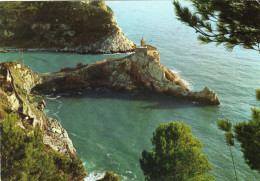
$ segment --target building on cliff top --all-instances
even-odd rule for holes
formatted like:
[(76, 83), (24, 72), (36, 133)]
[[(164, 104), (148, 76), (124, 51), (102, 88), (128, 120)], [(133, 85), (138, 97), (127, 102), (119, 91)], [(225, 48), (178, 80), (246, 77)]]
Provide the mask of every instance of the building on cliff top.
[(146, 42), (144, 38), (144, 36), (141, 41), (141, 45), (136, 47), (135, 52), (136, 53), (142, 53), (146, 55), (149, 54), (151, 55), (158, 54), (157, 48), (150, 45), (146, 44)]
[(146, 42), (144, 38), (144, 36), (141, 41), (141, 46), (146, 46)]

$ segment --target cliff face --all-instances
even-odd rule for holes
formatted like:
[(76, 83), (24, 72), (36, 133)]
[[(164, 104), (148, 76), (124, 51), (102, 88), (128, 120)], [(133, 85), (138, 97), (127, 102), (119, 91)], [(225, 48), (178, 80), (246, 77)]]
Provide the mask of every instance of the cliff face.
[(59, 93), (71, 91), (83, 91), (89, 88), (107, 88), (115, 90), (119, 90), (128, 92), (145, 91), (153, 91), (162, 94), (170, 95), (198, 102), (216, 105), (220, 104), (219, 100), (216, 93), (207, 87), (203, 91), (197, 92), (190, 92), (184, 82), (176, 75), (160, 63), (159, 54), (156, 48), (150, 46), (146, 47), (137, 47), (134, 54), (121, 58), (104, 60), (96, 63), (80, 67), (74, 69), (66, 68), (56, 73), (51, 73), (43, 75), (43, 82), (36, 87), (36, 90), (46, 93)]
[[(33, 72), (27, 67), (14, 62), (10, 63), (0, 63), (0, 95), (1, 99), (0, 104), (0, 116), (12, 112), (16, 112), (22, 120), (28, 123), (34, 127), (38, 124), (43, 131), (43, 142), (48, 145), (53, 149), (72, 158), (76, 158), (76, 151), (66, 131), (62, 127), (60, 123), (55, 119), (47, 117), (43, 111), (37, 108), (39, 102), (35, 100), (35, 95), (31, 95), (31, 89), (37, 84), (41, 83), (41, 79), (38, 74)], [(4, 119), (1, 116), (0, 119)], [(20, 125), (22, 126), (22, 122)]]
[(12, 47), (8, 49), (20, 48), (27, 49), (70, 52), (87, 53), (105, 53), (126, 52), (133, 51), (135, 47), (134, 43), (127, 39), (122, 31), (118, 26), (113, 12), (105, 3), (104, 1), (82, 2), (75, 1), (67, 2), (55, 2), (0, 2), (0, 46), (5, 47)]

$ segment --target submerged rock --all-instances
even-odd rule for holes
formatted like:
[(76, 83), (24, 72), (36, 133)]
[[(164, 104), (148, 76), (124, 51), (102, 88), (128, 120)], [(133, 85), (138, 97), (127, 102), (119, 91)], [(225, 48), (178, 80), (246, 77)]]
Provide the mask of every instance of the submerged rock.
[(61, 70), (71, 70), (69, 71), (63, 71), (55, 73), (50, 73), (43, 75), (43, 82), (36, 87), (35, 89), (44, 93), (61, 93), (71, 91), (83, 91), (89, 88), (108, 88), (113, 90), (117, 90), (129, 92), (144, 91), (151, 91), (172, 96), (208, 104), (216, 105), (220, 104), (219, 100), (216, 93), (207, 87), (201, 92), (190, 92), (185, 83), (175, 74), (161, 64), (159, 54), (156, 48), (149, 45), (146, 45), (141, 47), (137, 47), (135, 53), (125, 57), (108, 59), (74, 69), (66, 68)]

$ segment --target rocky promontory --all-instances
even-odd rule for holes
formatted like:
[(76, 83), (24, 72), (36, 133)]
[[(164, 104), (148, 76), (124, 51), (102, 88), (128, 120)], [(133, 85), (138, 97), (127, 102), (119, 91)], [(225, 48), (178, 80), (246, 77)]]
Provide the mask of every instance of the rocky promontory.
[(0, 2), (0, 47), (5, 47), (5, 50), (18, 50), (22, 49), (26, 51), (57, 51), (66, 52), (89, 53), (95, 54), (100, 53), (104, 53), (129, 52), (134, 51), (135, 47), (134, 43), (126, 38), (122, 30), (118, 27), (116, 19), (113, 12), (105, 3), (105, 1), (52, 1), (44, 1), (40, 2)]
[(61, 93), (73, 91), (83, 91), (87, 89), (104, 88), (128, 92), (150, 91), (155, 92), (160, 94), (164, 94), (197, 102), (215, 105), (219, 105), (220, 102), (215, 92), (206, 87), (201, 92), (191, 92), (182, 80), (175, 74), (161, 64), (159, 54), (156, 48), (149, 45), (136, 47), (135, 53), (125, 57), (108, 59), (87, 65), (78, 64), (76, 68), (63, 68), (60, 72), (52, 73), (47, 73), (42, 75), (43, 79), (42, 83), (38, 85), (34, 88), (38, 91), (45, 93)]
[(0, 105), (0, 120), (4, 119), (7, 115), (13, 112), (18, 114), (18, 115), (21, 120), (20, 125), (23, 129), (25, 123), (30, 125), (34, 127), (38, 124), (43, 132), (43, 142), (54, 150), (64, 155), (64, 154), (71, 158), (76, 158), (76, 151), (66, 131), (56, 119), (47, 116), (39, 105), (37, 100), (37, 96), (31, 93), (32, 88), (39, 84), (42, 80), (39, 75), (31, 70), (26, 66), (22, 66), (15, 62), (7, 62), (3, 63), (0, 63), (0, 98), (1, 96)]

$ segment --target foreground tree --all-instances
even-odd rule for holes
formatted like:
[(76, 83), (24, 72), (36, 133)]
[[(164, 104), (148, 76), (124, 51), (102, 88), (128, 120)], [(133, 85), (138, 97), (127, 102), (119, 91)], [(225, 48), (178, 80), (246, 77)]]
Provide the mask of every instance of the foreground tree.
[(37, 126), (34, 128), (24, 123), (21, 129), (21, 122), (19, 122), (16, 114), (12, 114), (7, 116), (5, 120), (1, 122), (0, 133), (1, 131), (1, 173), (3, 181), (16, 180), (83, 180), (86, 175), (84, 166), (81, 160), (77, 158), (72, 160), (66, 156), (59, 153), (46, 146), (43, 142), (43, 137), (41, 129)]
[(257, 89), (256, 92), (256, 96), (259, 101), (260, 99), (260, 89)]
[(226, 142), (229, 148), (231, 159), (232, 157), (232, 162), (233, 166), (236, 179), (237, 180), (238, 180), (236, 170), (235, 164), (233, 156), (231, 147), (234, 146), (234, 136), (232, 132), (232, 123), (227, 119), (225, 120), (217, 120), (218, 128), (224, 131), (225, 131), (225, 136)]
[(235, 46), (241, 45), (245, 48), (251, 49), (255, 50), (260, 51), (260, 46), (259, 48), (260, 40), (260, 4), (258, 0), (250, 0), (252, 1), (243, 0), (188, 0), (191, 1), (193, 6), (192, 10), (186, 7), (182, 7), (178, 1), (174, 1), (175, 11), (178, 19), (196, 30), (196, 33), (199, 33), (198, 39), (202, 45), (203, 44), (214, 42), (218, 45), (224, 42), (224, 45), (228, 51), (232, 51)]
[(239, 142), (241, 143), (241, 151), (243, 152), (245, 161), (250, 167), (251, 169), (256, 170), (260, 173), (260, 109), (254, 108), (252, 108), (252, 119), (248, 121), (246, 121), (239, 123), (233, 125), (233, 130), (230, 128), (232, 128), (232, 124), (230, 121), (226, 120), (218, 120), (218, 125), (221, 130), (225, 131), (226, 140), (228, 145), (234, 146), (234, 138)]
[(213, 180), (213, 177), (206, 175), (212, 168), (207, 159), (205, 155), (201, 153), (202, 144), (199, 140), (192, 136), (191, 132), (191, 128), (187, 125), (183, 123), (175, 122), (170, 123), (162, 124), (158, 126), (156, 130), (153, 134), (152, 143), (154, 147), (153, 151), (147, 152), (145, 149), (142, 153), (142, 157), (140, 160), (140, 164), (144, 174), (146, 176), (146, 180), (157, 181), (159, 180), (164, 181), (172, 181), (192, 179), (195, 180)]

